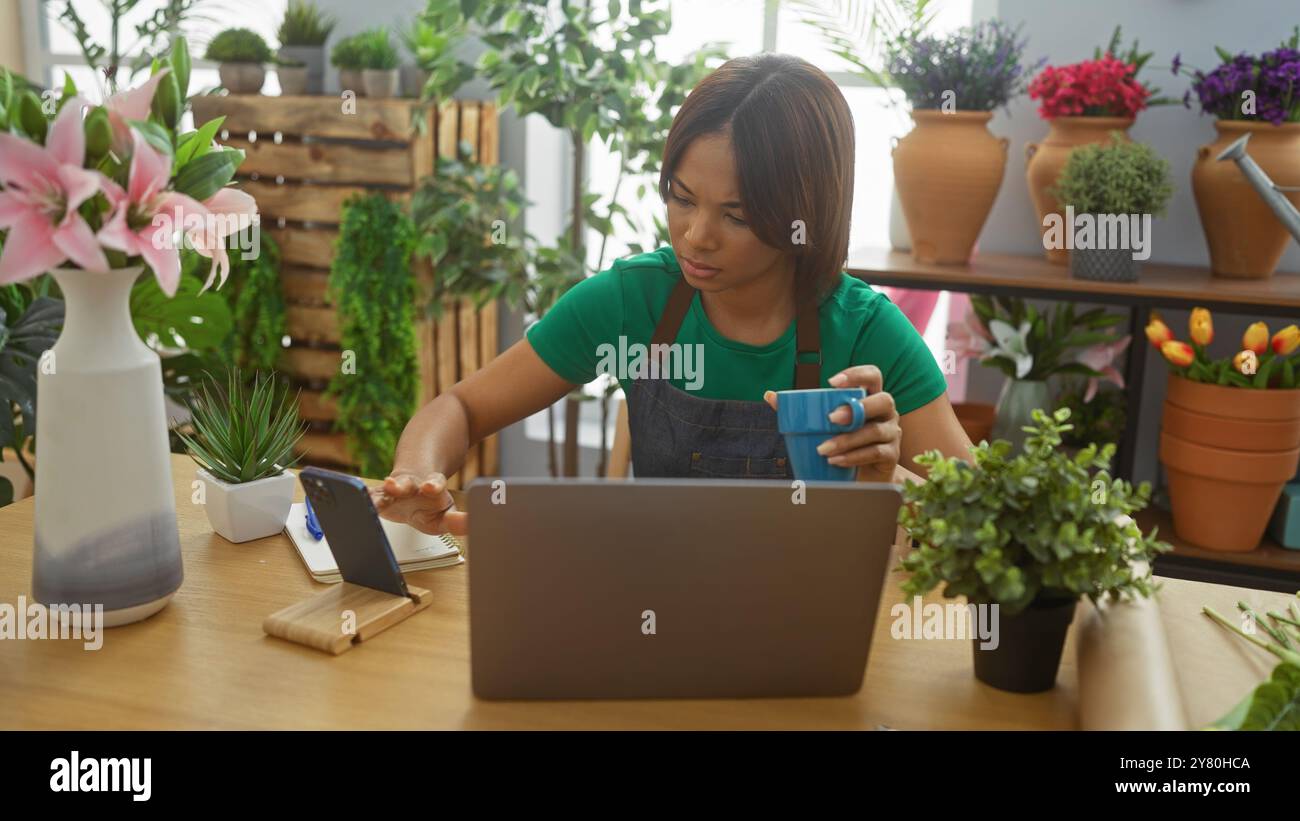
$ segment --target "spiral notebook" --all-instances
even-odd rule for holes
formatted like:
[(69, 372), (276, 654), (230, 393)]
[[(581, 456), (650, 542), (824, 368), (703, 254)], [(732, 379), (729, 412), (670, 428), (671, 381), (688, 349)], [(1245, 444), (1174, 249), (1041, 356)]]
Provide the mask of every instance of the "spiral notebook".
[[(381, 523), (402, 573), (459, 565), (464, 561), (460, 543), (450, 534), (429, 535), (407, 525), (380, 518)], [(289, 536), (312, 578), (318, 582), (339, 583), (342, 578), (326, 537), (317, 541), (306, 528), (306, 503), (293, 503), (283, 531)]]

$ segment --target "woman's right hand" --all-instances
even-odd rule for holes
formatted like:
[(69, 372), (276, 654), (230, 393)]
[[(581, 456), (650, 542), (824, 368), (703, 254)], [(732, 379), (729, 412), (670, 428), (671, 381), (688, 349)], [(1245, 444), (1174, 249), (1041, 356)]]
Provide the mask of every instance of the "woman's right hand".
[(422, 532), (430, 534), (451, 533), (455, 535), (468, 535), (468, 514), (455, 509), (453, 497), (446, 488), (446, 479), (440, 472), (419, 475), (400, 470), (386, 477), (382, 485), (370, 489), (372, 500), (380, 516), (388, 520), (407, 524)]

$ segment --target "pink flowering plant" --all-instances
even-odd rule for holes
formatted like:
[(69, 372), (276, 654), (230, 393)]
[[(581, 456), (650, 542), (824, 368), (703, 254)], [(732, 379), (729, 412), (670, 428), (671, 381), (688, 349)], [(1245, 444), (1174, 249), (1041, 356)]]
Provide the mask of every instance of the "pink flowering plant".
[(7, 72), (0, 92), (0, 285), (29, 280), (61, 265), (101, 272), (141, 264), (149, 267), (166, 296), (175, 296), (181, 275), (180, 250), (186, 245), (212, 261), (202, 291), (218, 278), (224, 283), (229, 270), (226, 237), (257, 223), (256, 205), (250, 196), (227, 186), (245, 157), (240, 150), (221, 147), (213, 141), (223, 119), (217, 118), (188, 133), (179, 132), (190, 76), (190, 60), (184, 39), (177, 37), (167, 58), (154, 61), (150, 78), (137, 88), (114, 94), (101, 106), (88, 104), (68, 77), (59, 99), (42, 103), (32, 90), (16, 92)]

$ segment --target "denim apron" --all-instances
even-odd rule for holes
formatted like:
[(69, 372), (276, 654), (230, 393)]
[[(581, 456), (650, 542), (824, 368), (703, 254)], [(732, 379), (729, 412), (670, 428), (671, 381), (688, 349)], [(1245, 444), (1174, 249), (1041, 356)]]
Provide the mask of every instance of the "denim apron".
[[(629, 378), (624, 385), (631, 438), (632, 466), (636, 478), (674, 478), (689, 477), (746, 479), (794, 479), (783, 439), (777, 428), (777, 415), (765, 401), (717, 400), (698, 397), (671, 385), (667, 378), (654, 378), (653, 371), (650, 376)], [(817, 305), (811, 302), (799, 309), (796, 324), (795, 389), (820, 388), (821, 357)], [(697, 293), (683, 277), (672, 292), (654, 333), (651, 344), (669, 345), (675, 341), (686, 313)], [(665, 368), (656, 368), (657, 372), (667, 375)], [(809, 356), (816, 356), (813, 362), (803, 361)]]

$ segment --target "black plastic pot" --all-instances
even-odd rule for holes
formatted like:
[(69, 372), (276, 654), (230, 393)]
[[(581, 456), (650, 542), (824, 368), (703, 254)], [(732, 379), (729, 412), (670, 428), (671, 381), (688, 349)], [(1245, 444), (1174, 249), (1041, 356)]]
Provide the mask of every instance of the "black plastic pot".
[(981, 650), (979, 637), (973, 640), (975, 678), (997, 689), (1020, 693), (1042, 692), (1054, 688), (1066, 634), (1074, 616), (1076, 600), (1057, 600), (1034, 603), (1013, 617), (999, 611), (997, 647)]

